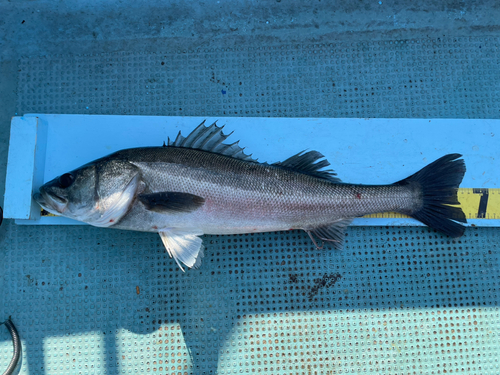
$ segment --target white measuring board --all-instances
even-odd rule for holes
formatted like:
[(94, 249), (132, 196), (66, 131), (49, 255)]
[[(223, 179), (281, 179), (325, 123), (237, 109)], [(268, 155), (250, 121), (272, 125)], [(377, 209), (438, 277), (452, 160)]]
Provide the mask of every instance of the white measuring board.
[[(312, 118), (188, 117), (28, 114), (21, 117), (14, 117), (12, 121), (4, 215), (20, 224), (84, 224), (66, 218), (41, 216), (38, 206), (30, 197), (44, 183), (84, 164), (124, 148), (160, 146), (169, 138), (175, 138), (180, 130), (185, 136), (204, 120), (209, 124), (215, 121), (220, 125), (225, 125), (224, 133), (235, 132), (226, 142), (239, 141), (244, 150), (263, 163), (281, 161), (302, 150), (316, 150), (325, 155), (340, 178), (347, 183), (374, 184), (389, 184), (407, 177), (443, 155), (450, 153), (462, 153), (468, 170), (460, 187), (500, 189), (500, 131), (500, 120), (468, 119), (368, 119)], [(356, 218), (352, 225), (423, 225), (413, 218)], [(470, 219), (468, 224), (479, 226), (500, 226), (499, 219)]]

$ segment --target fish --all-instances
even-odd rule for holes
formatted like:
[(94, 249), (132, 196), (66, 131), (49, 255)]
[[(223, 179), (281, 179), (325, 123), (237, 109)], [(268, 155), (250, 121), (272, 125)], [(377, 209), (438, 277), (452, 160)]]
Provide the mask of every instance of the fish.
[(204, 121), (185, 138), (180, 131), (176, 138), (159, 147), (130, 148), (118, 151), (63, 174), (41, 186), (33, 198), (46, 211), (100, 227), (158, 233), (168, 253), (184, 272), (184, 267), (197, 268), (201, 265), (204, 249), (201, 236), (299, 230), (305, 231), (318, 249), (326, 242), (336, 249), (342, 249), (346, 230), (354, 218), (373, 213), (395, 212), (407, 215), (444, 234), (454, 238), (462, 236), (465, 229), (466, 217), (459, 205), (457, 191), (467, 168), (461, 154), (450, 154), (443, 156), (409, 177), (388, 185), (362, 185), (342, 182), (334, 171), (327, 168), (330, 164), (321, 152), (304, 150), (281, 162), (263, 163), (246, 154), (238, 142), (224, 143), (231, 134), (223, 134), (223, 127), (215, 123), (207, 127)]

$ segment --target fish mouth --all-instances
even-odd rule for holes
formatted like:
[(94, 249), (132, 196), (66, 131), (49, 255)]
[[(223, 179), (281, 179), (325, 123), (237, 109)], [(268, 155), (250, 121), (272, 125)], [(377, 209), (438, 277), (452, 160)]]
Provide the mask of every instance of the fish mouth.
[(68, 202), (66, 198), (60, 196), (52, 192), (48, 192), (41, 189), (39, 193), (35, 193), (32, 198), (44, 209), (49, 212), (56, 215), (60, 215), (64, 210)]

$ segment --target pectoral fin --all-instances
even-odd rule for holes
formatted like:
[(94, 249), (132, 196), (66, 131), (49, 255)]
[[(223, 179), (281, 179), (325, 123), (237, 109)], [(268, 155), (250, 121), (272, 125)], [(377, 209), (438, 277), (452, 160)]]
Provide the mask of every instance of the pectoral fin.
[(167, 228), (161, 230), (159, 233), (163, 243), (168, 253), (176, 262), (184, 273), (184, 269), (179, 262), (183, 263), (190, 268), (198, 268), (201, 264), (201, 259), (204, 257), (202, 240), (199, 236), (204, 234), (200, 231), (179, 230), (174, 228)]
[(185, 212), (190, 212), (195, 210), (203, 205), (205, 201), (205, 199), (199, 196), (187, 193), (175, 192), (156, 192), (158, 193), (142, 194), (138, 196), (139, 201), (144, 205), (146, 209), (152, 211), (160, 213)]
[(313, 236), (313, 234), (317, 237), (323, 241), (331, 242), (335, 249), (340, 250), (343, 248), (344, 239), (345, 235), (345, 231), (352, 221), (352, 219), (343, 219), (325, 226), (317, 227), (316, 228), (304, 229), (308, 234), (311, 239), (317, 248), (321, 249), (324, 246), (318, 246)]

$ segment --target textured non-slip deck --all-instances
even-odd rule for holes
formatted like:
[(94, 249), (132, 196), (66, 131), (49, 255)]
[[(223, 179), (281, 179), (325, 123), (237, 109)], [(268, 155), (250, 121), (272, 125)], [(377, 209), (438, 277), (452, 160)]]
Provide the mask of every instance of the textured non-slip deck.
[[(450, 240), (425, 227), (356, 227), (348, 229), (344, 251), (315, 249), (305, 233), (294, 232), (229, 236), (205, 236), (206, 252), (202, 269), (182, 273), (166, 254), (157, 235), (78, 226), (17, 226), (9, 220), (2, 229), (5, 256), (0, 261), (3, 289), (0, 299), (0, 316), (11, 316), (23, 340), (23, 374), (135, 374), (139, 373), (218, 374), (497, 374), (500, 355), (500, 287), (499, 230), (495, 228), (469, 228), (460, 240)], [(313, 45), (297, 45), (221, 50), (204, 49), (152, 54), (121, 53), (90, 56), (57, 56), (20, 61), (18, 113), (67, 113), (214, 116), (496, 118), (500, 118), (500, 46), (497, 38), (445, 38)], [(7, 365), (13, 352), (8, 332), (0, 326), (0, 364)]]

